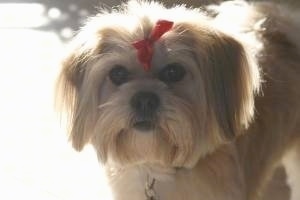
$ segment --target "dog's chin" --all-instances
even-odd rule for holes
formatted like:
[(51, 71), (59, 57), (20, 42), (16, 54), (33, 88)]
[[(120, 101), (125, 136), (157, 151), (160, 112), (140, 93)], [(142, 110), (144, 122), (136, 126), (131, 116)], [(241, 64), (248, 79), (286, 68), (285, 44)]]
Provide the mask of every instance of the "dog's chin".
[(182, 112), (182, 114), (175, 115), (172, 112), (172, 118), (166, 113), (162, 114), (159, 119), (153, 120), (142, 120), (136, 121), (130, 120), (129, 114), (127, 115), (119, 108), (111, 108), (107, 108), (107, 112), (102, 110), (103, 117), (100, 116), (98, 121), (94, 129), (94, 136), (91, 141), (94, 146), (97, 150), (99, 158), (102, 162), (106, 162), (108, 160), (121, 165), (152, 164), (169, 167), (191, 167), (197, 162), (199, 155), (197, 148), (198, 144), (194, 141), (199, 141), (198, 137), (195, 133), (199, 132), (199, 127), (193, 123), (193, 117), (189, 116), (189, 112)]

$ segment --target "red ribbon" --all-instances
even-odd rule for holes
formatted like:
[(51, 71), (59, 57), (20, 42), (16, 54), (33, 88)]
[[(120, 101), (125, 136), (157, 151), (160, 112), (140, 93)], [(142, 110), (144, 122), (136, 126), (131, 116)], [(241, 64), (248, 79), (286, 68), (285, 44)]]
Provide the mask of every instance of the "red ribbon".
[(155, 42), (160, 39), (163, 34), (169, 31), (172, 27), (174, 23), (170, 21), (164, 20), (159, 20), (156, 24), (151, 33), (149, 38), (144, 39), (133, 43), (132, 45), (137, 49), (137, 56), (139, 60), (142, 64), (144, 68), (145, 71), (149, 71), (151, 67), (151, 62), (153, 54), (153, 48), (154, 42)]

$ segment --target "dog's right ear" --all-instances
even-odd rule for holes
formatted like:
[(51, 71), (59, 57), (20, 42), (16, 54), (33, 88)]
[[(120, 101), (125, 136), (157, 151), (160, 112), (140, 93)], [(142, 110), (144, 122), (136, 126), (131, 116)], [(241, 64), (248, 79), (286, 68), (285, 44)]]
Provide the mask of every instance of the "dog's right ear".
[(92, 57), (93, 51), (94, 50), (89, 47), (83, 42), (79, 42), (78, 38), (75, 38), (71, 44), (67, 56), (63, 59), (62, 64), (62, 68), (58, 78), (56, 89), (56, 101), (58, 106), (61, 111), (67, 111), (67, 119), (69, 127), (69, 138), (74, 148), (79, 151), (83, 149), (84, 145), (89, 141), (89, 135), (85, 129), (86, 125), (86, 121), (81, 113), (81, 109), (80, 90), (81, 92), (86, 69), (86, 66), (90, 57)]

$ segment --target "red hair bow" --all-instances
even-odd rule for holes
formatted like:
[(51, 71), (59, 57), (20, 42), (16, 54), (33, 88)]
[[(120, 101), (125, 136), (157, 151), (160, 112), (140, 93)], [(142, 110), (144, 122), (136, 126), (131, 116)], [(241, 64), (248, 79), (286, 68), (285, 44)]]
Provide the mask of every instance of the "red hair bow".
[(149, 71), (151, 67), (151, 62), (153, 54), (153, 48), (154, 42), (155, 42), (160, 39), (162, 35), (171, 29), (174, 23), (170, 21), (164, 20), (159, 20), (151, 32), (150, 37), (133, 43), (132, 45), (137, 49), (137, 56), (139, 60), (142, 64), (145, 70), (145, 71)]

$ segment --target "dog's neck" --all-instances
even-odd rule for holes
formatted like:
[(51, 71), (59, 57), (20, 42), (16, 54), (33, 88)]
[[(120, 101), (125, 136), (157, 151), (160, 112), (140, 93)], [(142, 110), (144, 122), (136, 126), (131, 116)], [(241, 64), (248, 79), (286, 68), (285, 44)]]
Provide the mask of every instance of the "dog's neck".
[[(108, 175), (110, 183), (112, 186), (112, 188), (122, 188), (127, 191), (119, 192), (113, 192), (116, 194), (125, 193), (136, 193), (134, 194), (140, 193), (140, 195), (136, 195), (146, 200), (156, 200), (160, 199), (158, 193), (156, 189), (159, 182), (169, 182), (173, 181), (178, 170), (180, 170), (179, 168), (165, 167), (160, 165), (152, 164), (138, 164), (136, 165), (124, 166), (114, 165), (110, 165), (106, 166), (107, 175)], [(135, 186), (130, 187), (125, 189), (127, 187), (118, 187), (119, 183), (123, 182), (123, 181), (132, 183), (136, 183)], [(115, 199), (127, 199), (122, 197), (118, 197)]]
[[(244, 190), (243, 179), (239, 166), (236, 162), (237, 159), (235, 149), (228, 146), (222, 148), (214, 153), (200, 160), (194, 167), (189, 169), (181, 168), (164, 167), (159, 165), (145, 164), (140, 164), (123, 166), (117, 165), (106, 165), (107, 174), (115, 200), (124, 200), (128, 199), (135, 200), (178, 200), (187, 199), (187, 195), (190, 200), (206, 199), (207, 200), (222, 200), (243, 199), (242, 196)], [(221, 182), (225, 179), (231, 184), (227, 187), (222, 187), (222, 190), (215, 185), (221, 184), (222, 186), (226, 183)]]
[(159, 196), (156, 190), (155, 189), (155, 183), (158, 181), (168, 181), (173, 180), (177, 170), (179, 170), (178, 168), (164, 167), (165, 166), (155, 165), (147, 165), (149, 164), (140, 167), (144, 170), (147, 175), (145, 183), (145, 199), (148, 200), (158, 200), (159, 198)]

